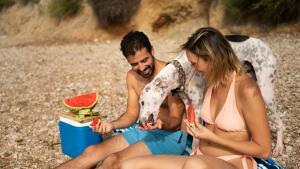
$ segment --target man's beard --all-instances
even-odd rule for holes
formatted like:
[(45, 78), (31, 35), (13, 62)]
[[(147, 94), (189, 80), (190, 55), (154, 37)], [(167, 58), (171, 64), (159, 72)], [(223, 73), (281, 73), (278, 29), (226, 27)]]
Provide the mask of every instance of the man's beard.
[[(139, 70), (136, 72), (144, 78), (149, 78), (153, 75), (154, 71), (154, 65), (148, 65), (145, 69), (144, 71), (139, 71)], [(146, 74), (143, 72), (148, 72)]]

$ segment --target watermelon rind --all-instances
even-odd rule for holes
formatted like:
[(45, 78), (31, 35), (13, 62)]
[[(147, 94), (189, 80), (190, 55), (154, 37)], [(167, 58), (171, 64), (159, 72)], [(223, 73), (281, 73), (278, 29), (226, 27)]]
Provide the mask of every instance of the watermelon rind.
[(78, 114), (81, 115), (87, 115), (91, 113), (90, 110), (91, 109), (83, 109), (79, 111)]
[[(64, 105), (72, 111), (70, 112), (76, 112), (83, 109), (90, 109), (94, 108), (94, 107), (96, 104), (98, 100), (98, 93), (95, 93), (96, 95), (96, 97), (95, 101), (91, 104), (87, 106), (83, 107), (77, 107), (69, 106), (65, 101), (68, 99), (63, 100)], [(93, 93), (87, 93), (89, 94), (85, 94), (83, 95), (94, 94), (94, 93)], [(78, 95), (81, 96), (82, 96), (82, 95)], [(76, 97), (78, 97), (77, 95)]]

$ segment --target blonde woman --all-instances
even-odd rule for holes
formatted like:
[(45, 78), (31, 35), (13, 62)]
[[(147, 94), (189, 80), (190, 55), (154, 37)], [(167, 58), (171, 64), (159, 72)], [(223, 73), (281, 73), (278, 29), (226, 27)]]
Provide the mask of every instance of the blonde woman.
[(260, 90), (255, 82), (244, 72), (240, 63), (227, 40), (218, 30), (208, 27), (199, 29), (188, 38), (187, 42), (182, 45), (182, 49), (187, 51), (188, 58), (196, 71), (202, 72), (207, 83), (207, 87), (201, 110), (200, 116), (205, 123), (204, 127), (197, 122), (194, 127), (190, 127), (186, 120), (187, 132), (200, 140), (198, 147), (190, 157), (184, 156), (150, 156), (131, 159), (123, 162), (121, 166), (122, 169), (212, 169), (216, 168), (229, 169), (256, 169), (257, 165), (253, 157), (262, 158), (269, 158), (271, 151), (271, 138), (265, 106)]

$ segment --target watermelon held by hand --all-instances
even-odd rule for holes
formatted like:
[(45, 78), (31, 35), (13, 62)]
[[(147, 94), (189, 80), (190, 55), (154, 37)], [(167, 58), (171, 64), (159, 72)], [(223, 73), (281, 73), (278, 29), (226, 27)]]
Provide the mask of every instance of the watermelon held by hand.
[(196, 117), (194, 107), (192, 103), (191, 102), (188, 108), (187, 118), (190, 125), (192, 128), (195, 124), (195, 120), (196, 119), (195, 115)]
[(72, 110), (76, 110), (75, 111), (83, 109), (90, 109), (94, 107), (98, 100), (98, 94), (96, 93), (90, 93), (86, 94), (78, 96), (71, 98), (65, 99), (63, 102), (65, 106)]
[(96, 126), (99, 122), (99, 120), (101, 124), (101, 120), (98, 118), (94, 118), (91, 124), (89, 125), (92, 127)]

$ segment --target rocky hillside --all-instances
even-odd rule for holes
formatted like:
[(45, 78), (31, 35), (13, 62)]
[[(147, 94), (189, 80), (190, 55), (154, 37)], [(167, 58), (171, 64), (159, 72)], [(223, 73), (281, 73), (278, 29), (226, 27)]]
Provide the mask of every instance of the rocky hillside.
[[(206, 17), (207, 5), (193, 0), (175, 0), (170, 3), (166, 0), (141, 0), (138, 10), (128, 23), (117, 26), (105, 27), (100, 27), (90, 5), (86, 2), (83, 3), (83, 7), (77, 15), (72, 17), (66, 18), (60, 21), (50, 16), (47, 6), (48, 6), (49, 0), (42, 0), (39, 4), (35, 4), (24, 6), (17, 4), (0, 13), (0, 36), (12, 36), (17, 39), (22, 41), (22, 43), (26, 42), (49, 41), (87, 41), (104, 41), (119, 38), (124, 34), (130, 30), (137, 29), (142, 30), (148, 34), (153, 35), (173, 36), (181, 32), (184, 34), (190, 33), (190, 29), (195, 29), (202, 25), (207, 25)], [(167, 28), (175, 26), (178, 28), (175, 30)]]
[(87, 1), (83, 1), (83, 6), (77, 15), (59, 20), (51, 16), (49, 10), (49, 4), (50, 0), (41, 0), (36, 4), (21, 5), (17, 4), (0, 12), (0, 39), (9, 36), (13, 41), (0, 42), (6, 46), (14, 45), (50, 43), (54, 42), (99, 41), (103, 42), (118, 39), (123, 35), (130, 30), (142, 30), (150, 36), (154, 38), (168, 38), (184, 40), (187, 37), (182, 35), (188, 35), (201, 26), (209, 25), (220, 29), (226, 33), (251, 34), (262, 32), (269, 32), (270, 30), (278, 32), (299, 32), (300, 23), (286, 25), (282, 25), (276, 28), (256, 26), (252, 24), (247, 24), (240, 26), (225, 23), (224, 18), (224, 4), (219, 0), (210, 1), (204, 0), (172, 0), (171, 4), (169, 0), (141, 0), (138, 9), (131, 19), (127, 23), (120, 25), (103, 27), (98, 21), (90, 5)]

